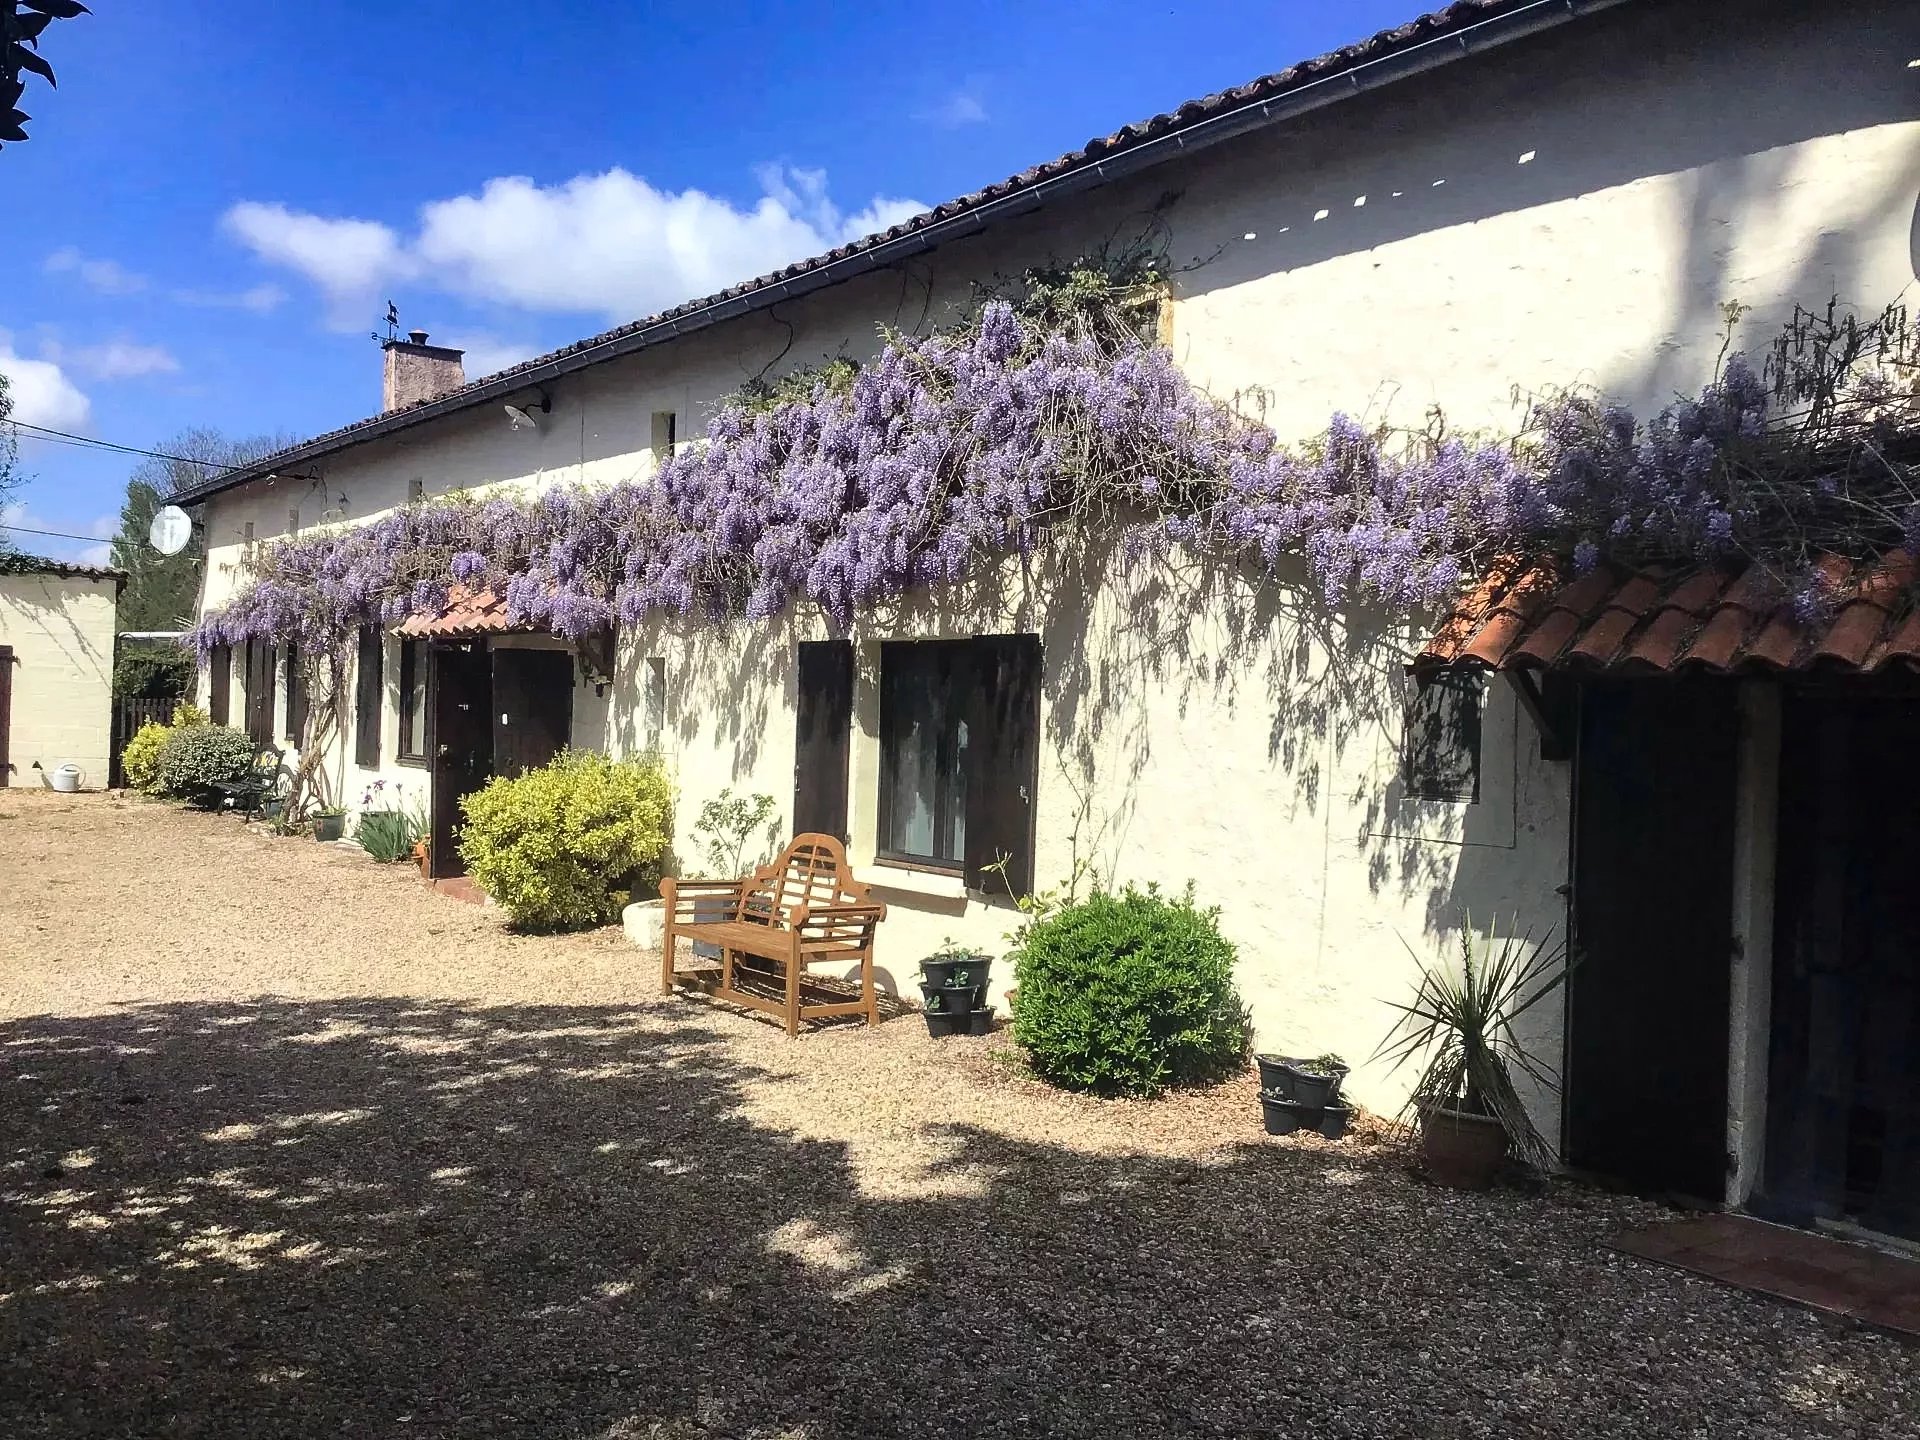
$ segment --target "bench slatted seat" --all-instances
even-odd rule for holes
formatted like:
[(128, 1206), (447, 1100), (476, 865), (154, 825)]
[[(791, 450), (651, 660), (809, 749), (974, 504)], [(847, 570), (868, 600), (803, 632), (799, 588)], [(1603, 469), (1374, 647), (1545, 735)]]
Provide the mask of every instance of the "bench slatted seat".
[[(797, 1034), (802, 1020), (864, 1014), (870, 1026), (879, 1023), (873, 961), (874, 932), (887, 907), (871, 901), (869, 887), (851, 878), (842, 841), (831, 835), (812, 833), (798, 835), (776, 860), (738, 881), (663, 879), (660, 887), (664, 905), (663, 993), (674, 991), (676, 940), (683, 937), (721, 949), (719, 998), (783, 1016), (789, 1035)], [(801, 983), (808, 965), (858, 965), (861, 997), (856, 1001), (802, 1004)], [(777, 1000), (741, 991), (734, 984), (736, 964), (745, 955), (783, 966), (784, 998)]]

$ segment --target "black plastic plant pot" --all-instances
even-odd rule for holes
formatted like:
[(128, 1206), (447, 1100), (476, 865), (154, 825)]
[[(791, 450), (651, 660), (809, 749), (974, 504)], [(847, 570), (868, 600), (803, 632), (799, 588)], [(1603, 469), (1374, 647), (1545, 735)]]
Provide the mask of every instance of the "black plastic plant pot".
[(995, 1028), (993, 1007), (987, 1006), (972, 1011), (968, 1017), (968, 1033), (975, 1036), (992, 1034)]
[(921, 969), (924, 984), (936, 987), (959, 985), (978, 989), (986, 984), (993, 958), (986, 955), (962, 955), (949, 958), (931, 959), (922, 962)]
[(1264, 1090), (1260, 1096), (1266, 1132), (1270, 1135), (1282, 1136), (1294, 1133), (1304, 1127), (1313, 1127), (1319, 1118), (1317, 1112), (1294, 1101)]
[(1273, 1054), (1259, 1054), (1255, 1056), (1259, 1072), (1259, 1082), (1262, 1092), (1273, 1092), (1286, 1099), (1295, 1099), (1292, 1065), (1299, 1063), (1295, 1058)]
[(344, 837), (345, 814), (336, 812), (316, 815), (312, 821), (312, 831), (314, 840), (325, 843), (337, 842)]
[(930, 1036), (940, 1038), (965, 1033), (970, 1017), (962, 1013), (945, 1013), (930, 1011), (924, 1014)]
[(923, 995), (928, 993), (937, 994), (941, 1001), (940, 1008), (945, 1012), (967, 1015), (985, 1003), (985, 986), (966, 986), (946, 985), (933, 989), (923, 986)]
[(1320, 1073), (1303, 1069), (1300, 1062), (1295, 1061), (1285, 1067), (1290, 1077), (1289, 1093), (1293, 1099), (1311, 1108), (1320, 1109), (1336, 1104), (1344, 1078), (1349, 1073), (1347, 1067), (1340, 1067), (1331, 1073)]
[(1350, 1107), (1342, 1104), (1334, 1104), (1326, 1107), (1319, 1114), (1318, 1127), (1320, 1134), (1328, 1140), (1337, 1141), (1343, 1139), (1347, 1132), (1351, 1113)]

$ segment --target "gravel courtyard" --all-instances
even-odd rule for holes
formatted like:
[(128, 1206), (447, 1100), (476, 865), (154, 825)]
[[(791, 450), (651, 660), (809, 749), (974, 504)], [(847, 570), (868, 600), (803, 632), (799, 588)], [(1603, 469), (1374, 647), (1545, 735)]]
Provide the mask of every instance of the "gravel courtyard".
[(1151, 1104), (1105, 1104), (1052, 1094), (1017, 1073), (1001, 1039), (934, 1042), (910, 1019), (787, 1040), (776, 1027), (694, 998), (660, 999), (652, 963), (615, 932), (534, 940), (350, 853), (136, 800), (0, 790), (0, 1436), (735, 1437), (977, 1436), (1644, 1437), (1920, 1436), (1920, 1354), (1898, 1342), (1613, 1254), (1601, 1242), (1653, 1207), (1576, 1188), (1464, 1198), (1415, 1183), (1383, 1149), (1263, 1138), (1247, 1083)]

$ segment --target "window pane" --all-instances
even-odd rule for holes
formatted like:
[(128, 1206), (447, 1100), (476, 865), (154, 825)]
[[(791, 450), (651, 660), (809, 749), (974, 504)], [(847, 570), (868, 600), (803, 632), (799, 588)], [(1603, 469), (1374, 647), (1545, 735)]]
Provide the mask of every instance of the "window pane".
[(964, 854), (967, 729), (964, 718), (963, 656), (958, 645), (931, 642), (886, 645), (882, 652), (882, 749), (883, 797), (878, 848), (895, 855), (958, 863)]
[(419, 759), (424, 753), (426, 734), (426, 656), (423, 641), (407, 640), (402, 642), (400, 728), (400, 750), (403, 755)]

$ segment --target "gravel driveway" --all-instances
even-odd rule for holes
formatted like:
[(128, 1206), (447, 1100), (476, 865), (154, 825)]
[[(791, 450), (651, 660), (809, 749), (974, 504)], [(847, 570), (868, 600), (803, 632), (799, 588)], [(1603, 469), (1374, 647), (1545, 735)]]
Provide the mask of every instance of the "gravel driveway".
[(1464, 1198), (1415, 1183), (1383, 1149), (1263, 1139), (1248, 1082), (1159, 1102), (1103, 1104), (1046, 1092), (1010, 1066), (1002, 1039), (932, 1043), (913, 1019), (801, 1038), (694, 998), (657, 998), (652, 963), (612, 931), (553, 940), (511, 937), (485, 912), (345, 852), (139, 801), (0, 791), (0, 1435), (178, 1437), (1214, 1436), (1409, 1437), (1920, 1436), (1920, 1355), (1895, 1341), (1610, 1253), (1600, 1243), (1652, 1207), (1576, 1188)]

